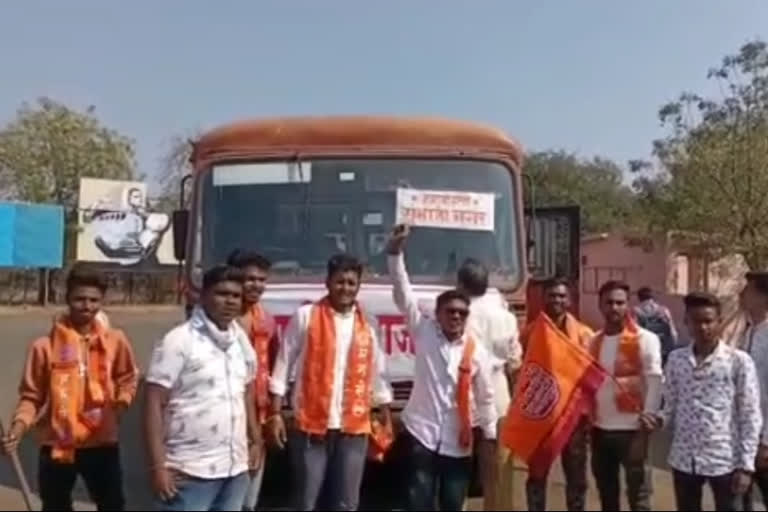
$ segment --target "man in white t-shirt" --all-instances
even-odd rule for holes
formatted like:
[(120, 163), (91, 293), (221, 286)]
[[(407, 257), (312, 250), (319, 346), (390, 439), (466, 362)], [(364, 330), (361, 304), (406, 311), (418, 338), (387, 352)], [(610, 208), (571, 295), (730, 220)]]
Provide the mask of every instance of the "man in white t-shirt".
[(602, 285), (599, 291), (600, 310), (604, 318), (604, 326), (591, 341), (591, 350), (595, 358), (611, 375), (598, 391), (592, 436), (592, 466), (603, 510), (619, 510), (621, 485), (618, 479), (622, 465), (626, 476), (628, 502), (632, 511), (649, 511), (651, 495), (650, 475), (646, 465), (648, 456), (648, 434), (641, 428), (640, 417), (642, 413), (656, 414), (660, 407), (662, 387), (661, 347), (658, 336), (638, 326), (629, 313), (630, 287), (621, 281), (609, 281)]
[(236, 320), (241, 313), (244, 276), (241, 270), (227, 266), (218, 266), (204, 274), (201, 302), (188, 321), (173, 329), (155, 346), (147, 374), (147, 403), (144, 421), (152, 482), (161, 510), (191, 510), (214, 511), (241, 510), (249, 483), (249, 470), (258, 470), (262, 460), (261, 428), (257, 418), (253, 385), (258, 370), (256, 358), (249, 339)]

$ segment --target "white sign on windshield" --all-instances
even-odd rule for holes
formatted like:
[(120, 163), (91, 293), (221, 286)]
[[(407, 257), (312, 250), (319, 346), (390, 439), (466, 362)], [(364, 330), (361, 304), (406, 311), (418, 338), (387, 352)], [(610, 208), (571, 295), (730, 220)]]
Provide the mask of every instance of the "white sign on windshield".
[(482, 193), (455, 191), (418, 190), (407, 188), (397, 188), (396, 220), (397, 224), (407, 224), (411, 226), (480, 231), (494, 231), (495, 194), (490, 193)]
[(268, 163), (231, 164), (213, 167), (213, 185), (217, 187), (223, 186), (300, 183), (311, 183), (312, 172), (310, 163), (284, 162), (270, 162)]

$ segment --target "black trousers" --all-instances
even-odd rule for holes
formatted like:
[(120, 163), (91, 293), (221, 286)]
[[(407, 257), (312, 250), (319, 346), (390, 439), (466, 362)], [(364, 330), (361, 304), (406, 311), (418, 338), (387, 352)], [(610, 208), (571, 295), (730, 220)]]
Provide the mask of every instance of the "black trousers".
[[(565, 491), (567, 508), (569, 512), (581, 512), (585, 510), (585, 498), (588, 486), (587, 481), (588, 437), (590, 433), (585, 420), (576, 429), (561, 454), (561, 462), (566, 481)], [(529, 511), (547, 511), (547, 479), (538, 480), (529, 477), (526, 486), (526, 492)]]
[(592, 469), (597, 485), (603, 512), (620, 510), (620, 497), (621, 487), (619, 479), (620, 469), (622, 465), (625, 471), (628, 502), (632, 511), (650, 511), (651, 483), (650, 473), (646, 464), (647, 457), (640, 459), (631, 457), (631, 447), (637, 431), (608, 431), (595, 428), (592, 432)]
[(752, 512), (754, 509), (754, 500), (757, 498), (758, 490), (764, 504), (768, 504), (768, 470), (762, 469), (755, 472), (753, 476), (753, 483), (749, 491), (744, 495), (743, 502), (743, 510), (747, 512)]
[(125, 502), (122, 484), (122, 470), (118, 445), (81, 449), (76, 451), (74, 464), (63, 464), (52, 460), (50, 447), (40, 448), (38, 479), (43, 511), (73, 511), (72, 493), (78, 476), (82, 477), (91, 498), (96, 504), (99, 511), (124, 511)]
[(733, 476), (730, 474), (714, 477), (701, 476), (675, 471), (674, 476), (674, 487), (678, 511), (691, 511), (696, 512), (702, 510), (702, 496), (703, 486), (708, 483), (713, 493), (716, 511), (742, 511), (743, 497), (735, 494), (732, 489)]

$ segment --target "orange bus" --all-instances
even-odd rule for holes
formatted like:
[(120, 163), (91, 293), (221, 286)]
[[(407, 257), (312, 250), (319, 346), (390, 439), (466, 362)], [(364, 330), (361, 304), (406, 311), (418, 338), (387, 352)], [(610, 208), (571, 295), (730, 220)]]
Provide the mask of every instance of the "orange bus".
[(338, 251), (354, 254), (366, 265), (359, 299), (368, 313), (378, 319), (381, 341), (388, 356), (387, 375), (395, 391), (396, 409), (408, 399), (413, 371), (413, 348), (402, 318), (392, 301), (384, 247), (393, 224), (405, 220), (414, 226), (405, 257), (416, 294), (427, 309), (439, 292), (455, 285), (457, 267), (469, 256), (485, 262), (491, 271), (491, 292), (511, 305), (524, 322), (526, 300), (535, 300), (536, 290), (528, 286), (531, 255), (537, 254), (526, 235), (526, 229), (552, 240), (535, 246), (540, 253), (539, 278), (557, 272), (557, 257), (564, 252), (554, 247), (562, 237), (556, 222), (540, 212), (526, 214), (523, 203), (523, 151), (519, 143), (496, 128), (447, 119), (376, 117), (298, 117), (238, 122), (215, 128), (196, 141), (191, 159), (194, 170), (189, 197), (182, 196), (183, 209), (173, 213), (176, 256), (183, 263), (183, 276), (188, 305), (195, 302), (203, 270), (222, 262), (234, 248), (256, 249), (272, 261), (274, 270), (262, 301), (283, 328), (299, 305), (319, 299), (324, 293), (326, 259)]

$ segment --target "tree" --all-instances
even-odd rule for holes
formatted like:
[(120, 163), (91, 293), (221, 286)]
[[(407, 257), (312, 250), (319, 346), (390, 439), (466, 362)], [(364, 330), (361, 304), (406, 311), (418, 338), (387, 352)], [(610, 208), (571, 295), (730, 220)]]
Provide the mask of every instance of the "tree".
[(165, 209), (178, 207), (180, 188), (183, 178), (193, 171), (190, 161), (193, 147), (193, 141), (198, 139), (202, 132), (198, 129), (188, 131), (187, 135), (176, 135), (170, 138), (167, 151), (161, 158), (161, 172), (159, 179), (161, 190), (159, 201)]
[(16, 195), (15, 188), (13, 182), (13, 178), (11, 175), (11, 173), (5, 170), (0, 166), (0, 200), (4, 200), (13, 199)]
[(115, 179), (134, 179), (136, 166), (132, 140), (102, 125), (95, 115), (95, 107), (90, 107), (84, 112), (79, 112), (47, 98), (40, 98), (35, 105), (24, 103), (18, 111), (15, 119), (0, 131), (0, 174), (11, 184), (14, 199), (39, 203), (55, 203), (72, 209), (76, 208), (80, 177), (88, 177)]
[[(102, 125), (95, 115), (95, 108), (91, 106), (83, 112), (73, 110), (48, 98), (40, 98), (34, 106), (24, 102), (17, 112), (16, 118), (0, 130), (0, 182), (8, 198), (38, 203), (51, 203), (64, 206), (66, 210), (65, 254), (68, 261), (74, 253), (73, 239), (76, 233), (77, 211), (80, 177), (89, 177), (128, 180), (135, 178), (135, 154), (132, 140)], [(39, 282), (39, 301), (42, 305), (49, 299), (55, 299), (51, 283), (54, 276), (41, 270)]]
[(654, 142), (654, 154), (660, 167), (656, 172), (651, 172), (647, 164), (636, 163), (635, 170), (640, 173), (635, 185), (643, 210), (647, 213), (651, 229), (675, 233), (686, 241), (692, 249), (713, 258), (740, 252), (752, 269), (765, 268), (768, 262), (768, 45), (760, 40), (746, 42), (735, 55), (726, 56), (719, 67), (710, 70), (708, 77), (719, 85), (720, 97), (714, 99), (691, 93), (684, 93), (675, 101), (665, 105), (659, 111), (660, 122), (668, 131), (666, 137)]
[(633, 190), (622, 182), (622, 170), (616, 163), (604, 158), (580, 159), (576, 155), (562, 151), (547, 151), (530, 154), (526, 160), (524, 171), (532, 179), (534, 186), (534, 197), (536, 206), (554, 206), (579, 205), (582, 209), (582, 229), (586, 232), (605, 231), (627, 226), (632, 220), (634, 204)]

